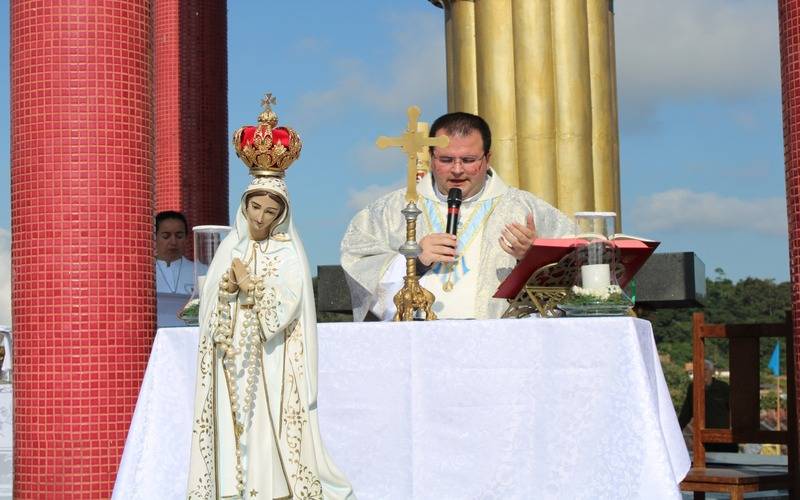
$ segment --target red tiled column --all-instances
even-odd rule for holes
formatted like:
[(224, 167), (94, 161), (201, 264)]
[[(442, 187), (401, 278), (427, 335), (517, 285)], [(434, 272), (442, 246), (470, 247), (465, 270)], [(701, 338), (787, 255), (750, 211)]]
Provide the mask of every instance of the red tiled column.
[[(795, 368), (795, 386), (800, 388), (800, 0), (779, 0), (779, 20), (784, 138), (786, 183), (790, 257), (790, 269), (792, 292), (795, 352), (791, 353)], [(795, 477), (795, 493), (800, 490), (800, 478)], [(794, 435), (794, 452), (796, 453), (800, 444)], [(800, 397), (795, 396), (795, 408), (800, 407)]]
[[(228, 149), (230, 145), (227, 128), (227, 20), (226, 2), (217, 0), (160, 0), (154, 4), (155, 37), (158, 42), (155, 46), (156, 178), (156, 210), (178, 210), (186, 215), (190, 225), (213, 224), (228, 225)], [(191, 239), (187, 249), (191, 253)]]
[(15, 498), (108, 499), (111, 491), (149, 352), (155, 325), (152, 231), (153, 195), (151, 64), (151, 4), (149, 0), (16, 0), (11, 3), (11, 199), (14, 349), (14, 424)]

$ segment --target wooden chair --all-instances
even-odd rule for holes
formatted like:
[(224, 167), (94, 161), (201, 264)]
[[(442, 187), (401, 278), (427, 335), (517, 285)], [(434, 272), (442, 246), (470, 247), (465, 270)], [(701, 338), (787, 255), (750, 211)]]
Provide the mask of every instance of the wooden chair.
[[(792, 360), (794, 353), (792, 324), (790, 314), (785, 323), (765, 324), (705, 324), (703, 313), (693, 313), (693, 456), (692, 467), (680, 486), (682, 491), (693, 491), (695, 500), (705, 498), (705, 492), (729, 493), (732, 499), (742, 499), (747, 492), (781, 489), (789, 490), (791, 499), (797, 491), (797, 432), (795, 406), (794, 366)], [(787, 429), (771, 431), (761, 429), (759, 395), (760, 383), (759, 342), (761, 338), (786, 338), (787, 420)], [(706, 429), (705, 383), (705, 342), (707, 338), (726, 339), (729, 343), (730, 379), (730, 427), (726, 429)], [(788, 469), (777, 470), (773, 467), (762, 470), (757, 466), (706, 466), (706, 447), (707, 443), (774, 443), (788, 445)]]

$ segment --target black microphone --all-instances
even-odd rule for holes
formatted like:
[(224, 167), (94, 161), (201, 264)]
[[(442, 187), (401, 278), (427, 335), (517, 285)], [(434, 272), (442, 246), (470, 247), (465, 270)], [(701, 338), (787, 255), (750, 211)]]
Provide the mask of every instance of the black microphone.
[(447, 203), (448, 209), (447, 214), (446, 233), (456, 235), (461, 202), (462, 202), (462, 192), (460, 188), (451, 188), (448, 193)]

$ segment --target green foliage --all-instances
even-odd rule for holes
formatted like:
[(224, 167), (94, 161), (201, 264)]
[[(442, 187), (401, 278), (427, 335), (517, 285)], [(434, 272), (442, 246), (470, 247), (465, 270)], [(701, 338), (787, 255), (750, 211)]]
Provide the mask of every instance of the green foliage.
[(772, 410), (776, 409), (777, 399), (777, 393), (774, 391), (769, 391), (765, 394), (761, 395), (760, 400), (760, 410)]
[[(791, 286), (789, 282), (777, 283), (773, 280), (748, 277), (735, 283), (727, 277), (722, 269), (716, 268), (714, 279), (706, 278), (705, 308), (687, 309), (661, 309), (642, 316), (652, 323), (659, 352), (662, 356), (668, 353), (669, 361), (661, 363), (677, 410), (682, 402), (688, 378), (684, 381), (677, 375), (678, 371), (685, 373), (684, 364), (692, 362), (692, 312), (703, 310), (707, 323), (764, 323), (785, 321), (787, 311), (791, 309)], [(728, 366), (727, 342), (709, 342), (706, 346), (706, 357), (713, 361), (718, 370), (726, 370)], [(767, 365), (774, 346), (774, 341), (765, 341), (760, 344), (760, 355), (763, 381), (767, 380)], [(785, 374), (785, 344), (781, 344), (781, 374)]]
[(608, 305), (631, 305), (630, 300), (620, 292), (617, 292), (608, 294), (603, 298), (593, 294), (594, 293), (575, 293), (575, 291), (570, 291), (567, 296), (566, 303), (572, 306), (597, 305), (597, 304)]
[[(779, 377), (773, 376), (771, 371), (761, 374), (761, 384), (760, 409), (765, 410), (772, 410), (776, 409), (777, 398), (778, 394), (777, 383), (776, 379)], [(786, 390), (787, 392), (785, 373), (780, 378), (781, 407), (785, 409), (786, 403)]]
[[(669, 390), (672, 401), (675, 409), (679, 412), (684, 401), (686, 391), (690, 380), (682, 364), (680, 365), (671, 361), (669, 356), (665, 356), (661, 351), (662, 361), (662, 368)], [(658, 349), (661, 350), (661, 345)]]
[(707, 295), (705, 311), (708, 323), (746, 323), (781, 322), (785, 320), (786, 311), (791, 308), (791, 286), (789, 282), (777, 283), (771, 279), (763, 279), (748, 277), (734, 284), (719, 268), (715, 280), (707, 279)]

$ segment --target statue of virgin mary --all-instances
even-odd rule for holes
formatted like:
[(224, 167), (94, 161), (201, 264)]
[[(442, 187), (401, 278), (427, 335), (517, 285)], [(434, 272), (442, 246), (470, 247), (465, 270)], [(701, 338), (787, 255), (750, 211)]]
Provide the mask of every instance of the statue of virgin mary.
[(311, 277), (305, 251), (292, 221), (289, 198), (283, 173), (299, 154), (301, 142), (294, 130), (276, 126), (277, 120), (269, 105), (275, 102), (268, 98), (258, 126), (240, 128), (233, 138), (237, 153), (250, 169), (253, 179), (243, 193), (233, 229), (221, 244), (209, 268), (201, 296), (199, 356), (188, 491), (188, 499), (355, 499), (351, 486), (329, 457), (321, 441), (317, 415), (317, 332)]

